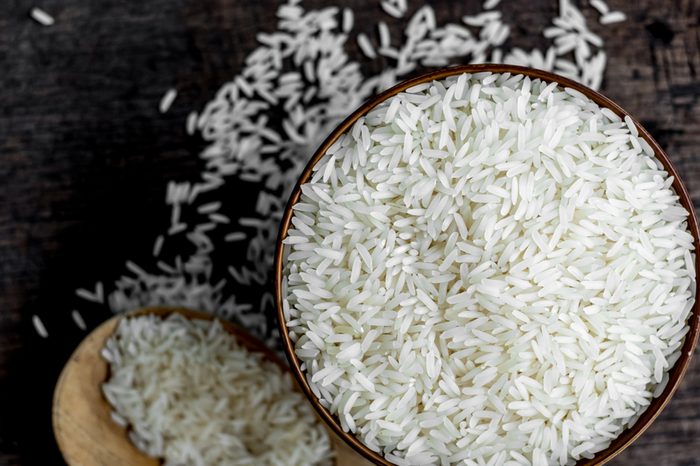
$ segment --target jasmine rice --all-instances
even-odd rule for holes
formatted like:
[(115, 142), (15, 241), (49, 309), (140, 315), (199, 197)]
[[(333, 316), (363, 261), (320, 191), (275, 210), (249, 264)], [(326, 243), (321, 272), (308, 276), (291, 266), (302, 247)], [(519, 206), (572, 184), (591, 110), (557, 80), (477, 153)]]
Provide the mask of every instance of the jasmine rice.
[(287, 237), (283, 303), (286, 323), (312, 390), (326, 408), (336, 415), (342, 427), (391, 462), (399, 465), (492, 464), (570, 465), (607, 447), (663, 391), (688, 329), (687, 320), (695, 299), (695, 253), (687, 222), (688, 212), (681, 206), (669, 176), (629, 117), (623, 119), (576, 91), (520, 75), (479, 73), (418, 85), (383, 102), (362, 118), (327, 151), (302, 189)]

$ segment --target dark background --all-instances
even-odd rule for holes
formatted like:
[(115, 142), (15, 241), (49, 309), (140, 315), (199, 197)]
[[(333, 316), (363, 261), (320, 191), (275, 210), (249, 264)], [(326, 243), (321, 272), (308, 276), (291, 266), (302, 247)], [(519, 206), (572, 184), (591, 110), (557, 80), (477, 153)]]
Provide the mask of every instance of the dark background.
[[(51, 393), (61, 367), (84, 334), (73, 325), (69, 314), (75, 305), (74, 288), (109, 280), (123, 271), (124, 260), (149, 255), (153, 237), (167, 224), (168, 212), (163, 203), (167, 179), (193, 179), (200, 170), (196, 156), (204, 142), (185, 133), (185, 119), (190, 110), (200, 110), (221, 85), (233, 77), (255, 44), (255, 32), (275, 30), (276, 0), (1, 0), (0, 5), (0, 465), (62, 465), (51, 431), (50, 418)], [(610, 5), (626, 12), (629, 20), (614, 27), (600, 27), (591, 8), (585, 8), (590, 28), (604, 37), (609, 63), (602, 91), (637, 117), (669, 153), (698, 207), (700, 200), (700, 28), (700, 0), (609, 0)], [(612, 463), (620, 465), (700, 465), (700, 360), (696, 359), (671, 404), (645, 434)], [(557, 1), (502, 1), (505, 21), (514, 25), (509, 42), (526, 48), (545, 44), (540, 32), (555, 13)], [(432, 1), (440, 24), (480, 10), (479, 1)], [(356, 31), (376, 24), (379, 11), (376, 0), (335, 1), (354, 10)], [(56, 25), (46, 28), (27, 18), (29, 9), (36, 4), (55, 16)], [(157, 103), (170, 86), (180, 93), (168, 114), (160, 115)], [(31, 315), (40, 314), (50, 331), (49, 339), (38, 338), (31, 324)], [(93, 312), (82, 312), (90, 328), (107, 318), (106, 310), (96, 307)], [(309, 7), (322, 6), (324, 1), (303, 2)], [(381, 61), (366, 69), (378, 71)], [(411, 0), (412, 9), (422, 2)]]

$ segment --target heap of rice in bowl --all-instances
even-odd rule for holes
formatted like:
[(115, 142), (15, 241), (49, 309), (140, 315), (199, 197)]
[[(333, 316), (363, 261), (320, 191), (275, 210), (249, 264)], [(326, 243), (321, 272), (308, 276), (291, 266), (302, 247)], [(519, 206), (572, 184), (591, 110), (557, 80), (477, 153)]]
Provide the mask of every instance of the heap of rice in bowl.
[(478, 73), (418, 85), (379, 104), (334, 143), (317, 165), (294, 210), (287, 238), (283, 286), (285, 323), (314, 394), (338, 418), (342, 428), (353, 433), (367, 446), (397, 465), (498, 464), (570, 465), (607, 447), (626, 427), (631, 426), (668, 381), (668, 371), (679, 358), (696, 289), (693, 238), (687, 227), (688, 214), (672, 187), (673, 181), (629, 117), (623, 119), (574, 90), (521, 75)]

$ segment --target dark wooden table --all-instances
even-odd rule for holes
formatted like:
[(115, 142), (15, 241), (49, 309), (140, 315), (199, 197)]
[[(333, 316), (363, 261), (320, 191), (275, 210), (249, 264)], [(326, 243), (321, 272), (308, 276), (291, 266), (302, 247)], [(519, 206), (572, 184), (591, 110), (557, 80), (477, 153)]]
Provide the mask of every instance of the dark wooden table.
[[(168, 222), (163, 203), (166, 179), (187, 179), (198, 171), (197, 154), (203, 142), (186, 134), (184, 124), (188, 111), (202, 107), (222, 84), (233, 77), (255, 43), (255, 32), (274, 30), (277, 2), (232, 0), (5, 0), (0, 3), (0, 465), (45, 465), (62, 464), (50, 430), (51, 393), (60, 368), (84, 334), (70, 322), (74, 288), (109, 279), (123, 270), (124, 260), (150, 251), (152, 234)], [(700, 204), (700, 0), (609, 2), (626, 12), (630, 19), (616, 27), (600, 27), (591, 14), (590, 27), (605, 39), (609, 63), (603, 91), (640, 119), (666, 150), (681, 173), (695, 201)], [(649, 431), (613, 463), (634, 465), (700, 465), (700, 361), (696, 358), (677, 395)], [(514, 24), (511, 44), (540, 45), (544, 19), (554, 14), (556, 1), (503, 1), (506, 20)], [(433, 1), (440, 23), (478, 11), (479, 1)], [(374, 0), (344, 2), (355, 11), (357, 28), (375, 23), (379, 11)], [(56, 16), (56, 25), (45, 29), (28, 18), (28, 10), (38, 4)], [(165, 90), (175, 86), (180, 94), (169, 113), (158, 114), (158, 102)], [(31, 314), (39, 312), (52, 333), (49, 339), (40, 339), (31, 327)], [(103, 309), (84, 316), (90, 328), (108, 316)], [(316, 0), (306, 5), (316, 8), (326, 2)]]

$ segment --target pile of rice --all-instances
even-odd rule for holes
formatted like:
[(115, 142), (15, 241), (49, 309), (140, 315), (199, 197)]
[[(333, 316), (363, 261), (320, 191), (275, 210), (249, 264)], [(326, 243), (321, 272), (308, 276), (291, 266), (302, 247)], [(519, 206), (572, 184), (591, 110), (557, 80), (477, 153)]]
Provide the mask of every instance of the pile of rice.
[(302, 190), (287, 238), (284, 311), (286, 323), (309, 382), (320, 402), (337, 416), (343, 428), (398, 465), (572, 464), (607, 447), (665, 389), (669, 370), (679, 358), (696, 290), (693, 239), (687, 228), (688, 212), (680, 205), (669, 176), (629, 117), (622, 119), (576, 91), (519, 75), (478, 73), (415, 86), (375, 107), (329, 149)]
[(162, 458), (166, 466), (259, 465), (288, 466), (332, 465), (332, 458), (329, 437), (302, 395), (294, 391), (290, 376), (260, 354), (247, 351), (216, 321), (186, 319), (177, 313), (163, 319), (152, 315), (121, 320), (115, 335), (109, 339), (103, 351), (103, 357), (110, 363), (111, 377), (103, 386), (103, 393), (114, 409), (113, 419), (122, 426), (128, 426), (130, 439), (141, 450), (150, 456)]

